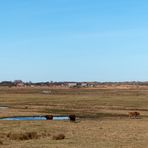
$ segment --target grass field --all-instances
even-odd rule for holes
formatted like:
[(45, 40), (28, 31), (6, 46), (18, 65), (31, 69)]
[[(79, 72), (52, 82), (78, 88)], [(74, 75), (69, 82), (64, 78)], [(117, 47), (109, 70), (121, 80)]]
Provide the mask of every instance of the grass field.
[[(50, 114), (55, 115), (59, 115), (76, 114), (77, 118), (77, 123), (72, 123), (68, 121), (0, 121), (0, 147), (5, 148), (53, 148), (122, 148), (148, 148), (148, 128), (147, 124), (148, 120), (148, 91), (140, 89), (92, 89), (60, 89), (38, 88), (0, 88), (0, 106), (8, 106), (8, 109), (0, 109), (0, 117), (15, 116), (42, 115)], [(141, 115), (139, 119), (129, 119), (127, 113), (131, 111), (138, 111)], [(64, 134), (66, 138), (63, 140), (53, 140), (53, 135)], [(43, 93), (45, 92), (51, 92), (49, 93)]]

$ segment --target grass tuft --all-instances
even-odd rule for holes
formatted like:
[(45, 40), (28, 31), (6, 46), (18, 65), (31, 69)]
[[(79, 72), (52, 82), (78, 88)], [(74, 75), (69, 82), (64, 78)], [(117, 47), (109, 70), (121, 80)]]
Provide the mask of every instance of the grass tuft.
[(51, 138), (54, 140), (61, 140), (65, 139), (65, 135), (63, 134), (59, 134), (55, 135)]
[(1, 139), (0, 141), (0, 145), (3, 145), (3, 141)]
[(38, 132), (27, 132), (25, 133), (8, 133), (7, 136), (10, 140), (20, 140), (21, 141), (25, 140), (38, 139), (40, 136), (36, 133)]

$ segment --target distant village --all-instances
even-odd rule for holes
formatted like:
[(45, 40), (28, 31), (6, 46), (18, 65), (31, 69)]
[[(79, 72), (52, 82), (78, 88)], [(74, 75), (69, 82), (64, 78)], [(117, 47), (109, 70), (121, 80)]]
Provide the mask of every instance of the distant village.
[(141, 81), (119, 82), (95, 82), (97, 81), (93, 82), (52, 82), (54, 81), (46, 82), (35, 82), (37, 83), (29, 82), (24, 82), (21, 80), (17, 80), (13, 81), (2, 81), (0, 82), (0, 86), (7, 87), (11, 87), (9, 88), (14, 87), (42, 87), (59, 88), (104, 88), (115, 87), (128, 88), (133, 87), (131, 88), (136, 87), (134, 88), (141, 87), (148, 87), (148, 81), (140, 82)]

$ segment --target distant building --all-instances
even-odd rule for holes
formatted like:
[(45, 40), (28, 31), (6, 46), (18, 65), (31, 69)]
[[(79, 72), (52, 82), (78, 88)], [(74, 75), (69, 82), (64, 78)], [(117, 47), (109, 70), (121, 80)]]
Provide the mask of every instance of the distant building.
[(66, 85), (68, 85), (68, 87), (76, 87), (77, 85), (77, 83), (75, 82), (70, 82)]
[(84, 82), (79, 85), (82, 87), (88, 87), (88, 83)]
[(87, 87), (96, 87), (97, 83), (95, 82), (90, 82), (86, 84), (89, 86)]
[(14, 83), (16, 87), (21, 87), (25, 86), (24, 82), (20, 80), (15, 80)]

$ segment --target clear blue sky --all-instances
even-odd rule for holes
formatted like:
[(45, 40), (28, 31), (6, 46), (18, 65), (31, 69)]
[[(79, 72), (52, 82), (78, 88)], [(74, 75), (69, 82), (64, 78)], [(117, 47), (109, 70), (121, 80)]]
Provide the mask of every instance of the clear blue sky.
[(148, 81), (148, 0), (0, 0), (0, 81), (7, 80), (21, 79), (25, 81), (88, 81)]

